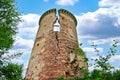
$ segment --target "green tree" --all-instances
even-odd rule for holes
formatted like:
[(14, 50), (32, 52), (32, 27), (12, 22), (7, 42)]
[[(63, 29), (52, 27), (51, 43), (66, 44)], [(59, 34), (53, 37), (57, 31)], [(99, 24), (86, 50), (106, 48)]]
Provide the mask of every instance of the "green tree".
[(7, 80), (22, 80), (22, 75), (21, 77), (22, 73), (22, 65), (15, 64), (11, 63), (9, 63), (6, 65), (1, 67), (0, 70), (2, 73), (2, 75), (4, 75), (6, 79)]
[[(117, 53), (118, 41), (119, 40), (113, 40), (113, 44), (112, 45), (109, 49), (108, 54), (105, 56), (103, 56), (99, 54), (99, 50), (97, 48), (97, 44), (96, 46), (93, 42), (92, 47), (93, 45), (95, 52), (97, 53), (97, 57), (99, 57), (93, 61), (96, 63), (94, 64), (95, 68), (90, 74), (91, 74), (91, 79), (94, 80), (119, 80), (120, 78), (120, 71), (119, 70), (112, 72), (111, 70), (115, 68), (110, 64), (110, 62), (109, 61), (111, 57), (115, 55)], [(100, 68), (101, 69), (96, 69), (96, 68)]]
[(16, 32), (17, 28), (16, 26), (20, 20), (20, 14), (18, 10), (15, 5), (15, 0), (0, 0), (0, 59), (2, 55), (6, 53), (7, 53), (7, 52), (11, 47), (12, 49), (13, 41), (14, 43), (14, 38), (13, 38), (17, 31)]
[(120, 80), (120, 70), (117, 70), (113, 72), (113, 78), (111, 79), (116, 80)]
[(97, 52), (97, 56), (99, 58), (94, 60), (95, 62), (94, 66), (95, 64), (95, 68), (100, 68), (103, 70), (101, 71), (107, 72), (114, 68), (109, 62), (109, 59), (113, 56), (114, 56), (117, 50), (116, 50), (118, 43), (118, 41), (117, 40), (113, 40), (113, 43), (111, 48), (110, 46), (110, 50), (109, 50), (107, 55), (105, 56), (103, 56), (99, 54), (99, 50), (97, 48), (97, 44), (96, 46), (93, 42), (92, 46), (94, 47), (95, 52)]
[[(8, 52), (9, 54), (9, 49), (11, 49), (15, 40), (14, 39), (15, 35), (17, 32), (17, 25), (20, 20), (21, 22), (19, 15), (20, 17), (20, 12), (18, 10), (16, 6), (16, 0), (0, 0), (0, 79), (15, 80), (20, 80), (22, 75), (21, 76), (22, 72), (22, 66), (20, 65), (11, 63), (11, 59), (18, 57), (22, 54), (20, 53), (15, 53), (11, 55), (8, 54)], [(4, 54), (7, 54), (6, 56), (7, 57), (3, 57)]]

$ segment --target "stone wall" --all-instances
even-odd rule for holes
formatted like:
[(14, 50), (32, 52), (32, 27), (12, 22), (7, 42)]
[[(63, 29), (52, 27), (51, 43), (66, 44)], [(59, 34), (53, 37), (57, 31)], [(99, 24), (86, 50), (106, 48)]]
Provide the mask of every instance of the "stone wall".
[[(79, 60), (76, 52), (75, 49), (78, 48), (78, 42), (76, 28), (77, 22), (74, 16), (69, 12), (63, 9), (59, 9), (58, 13), (59, 13), (60, 32), (53, 32), (54, 24), (58, 18), (57, 19), (56, 13), (56, 9), (52, 9), (47, 11), (41, 16), (39, 23), (39, 27), (38, 32), (36, 36), (36, 38), (29, 63), (26, 75), (26, 80), (54, 80), (58, 77), (60, 76), (69, 77), (79, 76), (83, 74), (84, 73), (80, 73), (79, 70), (80, 65), (85, 66), (87, 66), (83, 64), (87, 64), (85, 62), (81, 62), (79, 65)], [(80, 59), (82, 59), (81, 57)]]

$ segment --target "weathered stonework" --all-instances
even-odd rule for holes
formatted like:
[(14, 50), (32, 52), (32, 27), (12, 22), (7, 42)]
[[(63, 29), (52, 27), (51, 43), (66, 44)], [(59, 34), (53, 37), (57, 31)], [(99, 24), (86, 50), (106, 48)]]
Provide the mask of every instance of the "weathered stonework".
[(78, 57), (76, 52), (75, 49), (78, 48), (78, 41), (77, 37), (76, 28), (77, 22), (75, 17), (69, 12), (63, 9), (59, 9), (58, 11), (59, 15), (60, 32), (53, 32), (54, 24), (58, 18), (57, 19), (56, 13), (56, 9), (52, 9), (47, 11), (41, 16), (39, 23), (39, 27), (38, 32), (36, 36), (36, 38), (32, 52), (28, 67), (26, 75), (26, 80), (54, 80), (58, 77), (60, 76), (69, 77), (80, 76), (84, 76), (82, 75), (84, 74), (79, 72), (80, 67), (84, 66), (87, 67), (86, 62), (79, 62), (80, 59), (84, 58), (84, 56)]

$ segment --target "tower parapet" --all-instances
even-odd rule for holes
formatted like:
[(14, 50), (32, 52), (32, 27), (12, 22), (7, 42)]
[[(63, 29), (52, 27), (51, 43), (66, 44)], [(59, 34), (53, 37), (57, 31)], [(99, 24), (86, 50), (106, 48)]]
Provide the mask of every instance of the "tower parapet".
[(76, 27), (77, 25), (77, 21), (74, 15), (70, 12), (64, 9), (60, 9), (59, 8), (58, 13), (62, 13), (69, 16), (70, 17), (74, 20), (75, 24)]
[(39, 22), (39, 26), (42, 20), (45, 16), (50, 14), (51, 13), (55, 13), (56, 15), (56, 9), (54, 8), (52, 9), (51, 9), (47, 11), (44, 13), (43, 14), (40, 18)]

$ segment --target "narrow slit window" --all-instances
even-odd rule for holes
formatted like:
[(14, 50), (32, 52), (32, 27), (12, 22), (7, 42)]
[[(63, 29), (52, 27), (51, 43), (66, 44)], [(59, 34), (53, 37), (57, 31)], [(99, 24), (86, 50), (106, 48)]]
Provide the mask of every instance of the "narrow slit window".
[(60, 32), (60, 25), (58, 21), (58, 19), (54, 25), (54, 27), (53, 31), (56, 32)]

